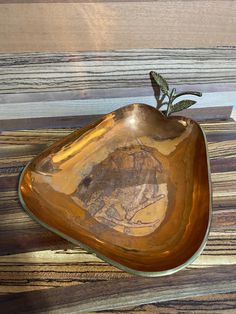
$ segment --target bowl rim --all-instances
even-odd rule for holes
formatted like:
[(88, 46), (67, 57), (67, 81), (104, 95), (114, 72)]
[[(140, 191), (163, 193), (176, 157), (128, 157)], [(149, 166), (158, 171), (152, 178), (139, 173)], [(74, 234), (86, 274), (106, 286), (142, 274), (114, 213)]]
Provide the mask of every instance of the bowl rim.
[[(191, 118), (187, 118), (183, 116), (173, 116), (166, 119), (175, 118), (183, 118), (188, 119), (199, 127), (204, 140), (206, 152), (207, 165), (208, 173), (208, 180), (209, 194), (208, 225), (203, 239), (201, 244), (194, 254), (182, 264), (174, 268), (169, 269), (161, 271), (143, 271), (134, 269), (121, 264), (112, 259), (107, 257), (98, 251), (99, 250), (94, 249), (79, 241), (74, 239), (58, 230), (50, 226), (41, 220), (35, 215), (31, 211), (27, 206), (23, 198), (21, 190), (21, 185), (24, 175), (32, 161), (35, 157), (25, 166), (20, 175), (18, 185), (18, 194), (20, 202), (25, 212), (35, 221), (42, 226), (64, 239), (80, 247), (90, 253), (96, 256), (102, 260), (122, 270), (132, 274), (137, 275), (144, 277), (159, 277), (173, 274), (185, 268), (195, 261), (201, 254), (205, 247), (208, 239), (212, 222), (212, 205), (213, 201), (212, 196), (212, 185), (210, 167), (209, 155), (206, 136), (204, 131), (200, 124)], [(104, 115), (104, 116), (92, 123), (86, 125), (86, 127), (95, 123), (101, 120), (111, 113), (114, 113), (122, 109), (136, 105), (149, 107), (160, 112), (158, 109), (149, 105), (139, 103), (135, 103), (122, 107)], [(51, 145), (45, 149), (47, 150)]]

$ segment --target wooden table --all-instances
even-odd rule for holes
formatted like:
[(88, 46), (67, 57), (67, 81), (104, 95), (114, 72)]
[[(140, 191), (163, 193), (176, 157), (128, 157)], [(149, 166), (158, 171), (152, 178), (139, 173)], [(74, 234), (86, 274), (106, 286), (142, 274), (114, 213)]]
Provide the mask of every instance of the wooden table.
[(143, 278), (134, 276), (121, 271), (111, 266), (94, 256), (56, 236), (31, 220), (22, 209), (18, 199), (17, 190), (19, 174), (27, 162), (53, 142), (74, 130), (70, 129), (45, 129), (9, 131), (1, 131), (0, 136), (0, 308), (1, 313), (34, 313), (42, 311), (54, 313), (92, 312), (99, 309), (105, 313), (197, 313), (235, 313), (236, 309), (236, 123), (232, 121), (210, 121), (201, 124), (207, 135), (211, 166), (213, 189), (213, 220), (208, 243), (202, 255), (188, 268), (173, 275), (160, 278)]

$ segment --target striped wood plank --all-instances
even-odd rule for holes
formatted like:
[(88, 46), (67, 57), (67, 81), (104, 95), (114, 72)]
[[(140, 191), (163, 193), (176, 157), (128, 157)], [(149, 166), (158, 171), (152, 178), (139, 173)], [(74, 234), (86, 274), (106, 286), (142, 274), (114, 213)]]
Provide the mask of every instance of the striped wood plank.
[(236, 293), (227, 293), (225, 294), (221, 294), (209, 295), (200, 297), (196, 297), (185, 299), (149, 304), (138, 306), (119, 309), (107, 310), (98, 312), (101, 314), (113, 313), (118, 314), (132, 313), (137, 314), (148, 314), (152, 313), (159, 314), (165, 313), (166, 314), (175, 314), (179, 313), (184, 314), (204, 314), (208, 313), (217, 314), (235, 314)]
[[(142, 102), (155, 106), (156, 102), (148, 73), (151, 69), (156, 69), (166, 77), (172, 86), (176, 86), (178, 90), (195, 89), (203, 92), (203, 97), (198, 100), (198, 104), (183, 114), (199, 120), (214, 118), (215, 119), (229, 118), (236, 96), (236, 52), (235, 48), (219, 49), (146, 49), (103, 52), (55, 53), (0, 54), (0, 130), (54, 126), (80, 126), (94, 118), (90, 115), (103, 114), (129, 103)], [(44, 116), (44, 121), (38, 118)]]
[[(95, 51), (54, 53), (32, 53), (10, 54), (0, 54), (0, 103), (28, 102), (33, 100), (31, 93), (38, 93), (34, 101), (59, 100), (110, 98), (136, 96), (149, 96), (153, 94), (148, 74), (150, 70), (156, 70), (165, 76), (171, 85), (178, 85), (180, 90), (190, 87), (200, 89), (204, 92), (234, 91), (236, 84), (236, 48), (230, 48), (166, 49), (135, 49), (129, 50)], [(53, 91), (58, 93), (50, 95)], [(23, 95), (13, 96), (20, 93)]]
[(180, 272), (168, 277), (154, 278), (145, 278), (135, 277), (124, 279), (111, 280), (106, 282), (98, 283), (89, 283), (79, 286), (63, 287), (55, 289), (49, 289), (42, 291), (36, 291), (24, 292), (17, 294), (13, 294), (6, 296), (0, 296), (0, 302), (5, 314), (18, 312), (23, 313), (45, 313), (45, 311), (52, 313), (87, 313), (93, 310), (97, 310), (111, 309), (124, 306), (166, 301), (183, 299), (188, 297), (208, 295), (210, 293), (236, 292), (236, 274), (231, 266), (219, 266), (217, 267), (205, 268), (201, 269), (187, 270)]

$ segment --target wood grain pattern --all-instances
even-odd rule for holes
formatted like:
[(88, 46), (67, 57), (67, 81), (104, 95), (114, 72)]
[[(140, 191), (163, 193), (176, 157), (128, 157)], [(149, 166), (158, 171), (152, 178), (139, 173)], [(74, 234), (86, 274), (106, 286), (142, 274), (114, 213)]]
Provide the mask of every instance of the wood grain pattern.
[[(199, 296), (205, 295), (210, 293), (227, 292), (236, 292), (236, 273), (230, 273), (233, 267), (225, 266), (216, 268), (204, 269), (180, 272), (170, 277), (154, 278), (134, 278), (116, 280), (114, 285), (112, 281), (101, 284), (96, 283), (64, 288), (51, 289), (44, 291), (35, 291), (0, 297), (1, 303), (4, 309), (5, 313), (11, 313), (17, 311), (21, 313), (41, 313), (50, 308), (50, 313), (65, 313), (65, 309), (71, 313), (87, 313), (92, 310), (97, 310), (110, 309), (126, 305), (141, 304), (145, 302), (151, 303), (155, 301), (167, 301), (175, 299), (180, 299), (192, 296), (192, 281), (194, 281), (194, 286), (198, 291)], [(44, 302), (46, 296), (48, 302)]]
[[(43, 302), (47, 311), (56, 309), (56, 304), (61, 304), (59, 300), (64, 300), (66, 306), (73, 301), (63, 297), (74, 296), (73, 302), (78, 302), (74, 310), (82, 309), (84, 305), (85, 312), (93, 311), (93, 305), (100, 306), (100, 310), (105, 308), (102, 298), (98, 298), (101, 287), (116, 287), (116, 292), (122, 290), (125, 286), (118, 282), (122, 288), (118, 289), (117, 280), (121, 282), (127, 278), (135, 283), (131, 288), (132, 304), (138, 304), (157, 301), (157, 292), (149, 294), (153, 287), (149, 281), (146, 288), (139, 290), (143, 293), (137, 298), (133, 296), (140, 287), (136, 283), (136, 278), (117, 269), (103, 262), (94, 256), (72, 245), (49, 232), (34, 222), (22, 211), (16, 191), (19, 173), (23, 167), (30, 159), (56, 140), (70, 133), (73, 129), (46, 129), (44, 130), (18, 131), (7, 131), (1, 132), (0, 139), (0, 241), (0, 292), (2, 296), (1, 301), (5, 303), (8, 310), (15, 309), (23, 302), (28, 310), (32, 310), (38, 303), (32, 304), (26, 300), (48, 300)], [(208, 139), (212, 173), (213, 189), (213, 221), (209, 241), (203, 253), (189, 269), (179, 273), (182, 279), (186, 278), (186, 294), (181, 294), (180, 297), (189, 296), (187, 300), (167, 302), (146, 306), (128, 308), (127, 311), (147, 312), (152, 310), (161, 311), (168, 313), (172, 311), (200, 311), (200, 307), (205, 311), (216, 312), (215, 308), (219, 306), (223, 313), (235, 309), (234, 295), (228, 294), (198, 298), (205, 291), (201, 289), (208, 289), (206, 293), (226, 292), (230, 284), (222, 284), (222, 275), (225, 280), (229, 277), (234, 280), (233, 276), (236, 262), (236, 217), (235, 211), (236, 205), (236, 155), (235, 151), (236, 127), (235, 122), (227, 122), (206, 122), (202, 123)], [(126, 299), (112, 298), (112, 292), (108, 297), (110, 301), (105, 305), (115, 307), (127, 304)], [(200, 276), (211, 283), (209, 287), (199, 283), (199, 289), (193, 289), (188, 284), (194, 281)], [(67, 287), (76, 285), (75, 292), (64, 290), (58, 290), (54, 292), (54, 287)], [(42, 294), (38, 294), (35, 299), (28, 292), (42, 290)], [(153, 282), (155, 286), (171, 279), (171, 277), (167, 277), (160, 283), (159, 279)], [(91, 298), (92, 302), (85, 302), (84, 294)], [(211, 269), (215, 275), (215, 286), (212, 280)], [(105, 281), (110, 286), (104, 286)], [(25, 291), (23, 295), (17, 293)], [(122, 310), (113, 311), (122, 313)], [(87, 292), (82, 295), (82, 290)], [(82, 298), (77, 298), (79, 293)], [(194, 273), (198, 269), (200, 273)], [(91, 296), (97, 296), (94, 300)], [(163, 297), (162, 291), (159, 296)], [(47, 294), (52, 291), (51, 296)]]
[(135, 3), (127, 1), (119, 2), (109, 2), (51, 3), (24, 3), (0, 4), (0, 39), (1, 43), (0, 52), (29, 52), (52, 51), (76, 51), (140, 48), (173, 47), (202, 47), (229, 46), (235, 44), (236, 8), (234, 1), (225, 0), (221, 1), (210, 0), (206, 1), (186, 1), (158, 1), (144, 2), (136, 1)]
[[(235, 98), (236, 76), (236, 56), (235, 49), (221, 49), (148, 49), (100, 52), (60, 53), (50, 53), (12, 54), (0, 54), (0, 129), (26, 128), (47, 126), (51, 123), (55, 126), (79, 126), (89, 121), (92, 115), (104, 114), (119, 107), (130, 103), (141, 102), (156, 106), (156, 101), (148, 73), (155, 68), (166, 77), (171, 85), (176, 86), (179, 91), (196, 89), (203, 92), (203, 97), (199, 99), (197, 105), (182, 114), (198, 119), (224, 119), (229, 118)], [(36, 120), (44, 116), (45, 120)], [(35, 120), (25, 120), (27, 117)]]
[(178, 313), (189, 314), (200, 314), (204, 313), (225, 314), (235, 314), (236, 294), (234, 293), (227, 293), (225, 294), (218, 294), (199, 297), (195, 297), (191, 298), (166, 302), (147, 304), (139, 306), (117, 309), (101, 311), (99, 313), (103, 314), (108, 313), (122, 314), (127, 313), (147, 314), (152, 313), (160, 314), (163, 313), (174, 314)]
[[(156, 102), (155, 97), (137, 97), (100, 99), (59, 101), (38, 102), (22, 103), (0, 104), (0, 113), (1, 121), (14, 119), (18, 120), (27, 119), (25, 118), (32, 119), (54, 117), (68, 117), (75, 116), (79, 117), (84, 116), (88, 117), (94, 114), (98, 115), (103, 115), (116, 110), (122, 107), (126, 104), (139, 103), (144, 103), (156, 107)], [(183, 110), (182, 113), (184, 116), (200, 120), (201, 119), (225, 119), (229, 118), (232, 110), (232, 106), (236, 97), (236, 92), (230, 92), (226, 97), (226, 99), (222, 99), (225, 93), (209, 93), (203, 94), (202, 99), (193, 107)], [(176, 111), (173, 115), (180, 115)], [(191, 96), (187, 98), (195, 98)], [(163, 110), (166, 109), (164, 105)]]
[[(32, 101), (32, 93), (38, 93), (34, 101), (64, 100), (83, 99), (114, 98), (133, 96), (149, 96), (154, 94), (150, 84), (149, 71), (156, 70), (165, 76), (169, 83), (179, 86), (180, 91), (189, 88), (199, 89), (203, 92), (234, 91), (236, 84), (236, 48), (216, 48), (208, 49), (140, 49), (91, 52), (91, 51), (71, 53), (35, 53), (13, 54), (0, 54), (0, 103), (12, 103), (17, 102), (26, 103)], [(18, 96), (9, 94), (18, 94), (27, 93)], [(46, 94), (42, 92), (51, 92)]]
[[(0, 120), (0, 131), (26, 130), (30, 130), (39, 128), (43, 129), (52, 128), (78, 128), (83, 127), (90, 123), (94, 122), (99, 119), (102, 115), (85, 115), (81, 116), (67, 116), (36, 118), (10, 119), (4, 120)], [(230, 119), (229, 118), (232, 113), (232, 106), (227, 106), (223, 107), (216, 107), (197, 109), (194, 108), (186, 110), (185, 114), (183, 115), (199, 121), (213, 120), (213, 121)]]

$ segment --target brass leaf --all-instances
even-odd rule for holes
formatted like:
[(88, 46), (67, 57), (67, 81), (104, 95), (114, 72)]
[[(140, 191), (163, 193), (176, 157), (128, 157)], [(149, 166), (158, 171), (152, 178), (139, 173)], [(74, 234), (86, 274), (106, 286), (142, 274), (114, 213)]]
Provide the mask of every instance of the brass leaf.
[(171, 111), (171, 113), (180, 111), (186, 109), (191, 106), (195, 104), (196, 102), (197, 101), (189, 100), (184, 100), (180, 101), (172, 106)]
[(158, 85), (163, 93), (164, 94), (168, 94), (169, 90), (169, 87), (167, 81), (159, 74), (154, 71), (151, 71), (150, 73), (152, 77)]

